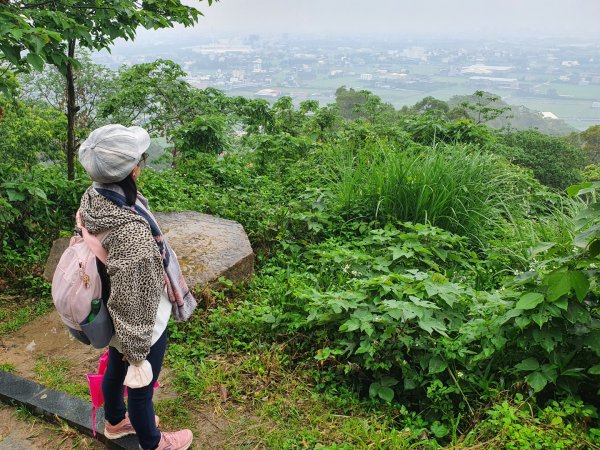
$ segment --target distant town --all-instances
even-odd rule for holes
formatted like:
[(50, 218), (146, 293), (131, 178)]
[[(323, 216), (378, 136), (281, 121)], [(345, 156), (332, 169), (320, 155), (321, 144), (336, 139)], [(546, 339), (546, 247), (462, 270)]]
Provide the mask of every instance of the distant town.
[(171, 59), (181, 65), (188, 74), (188, 82), (199, 88), (215, 87), (229, 94), (274, 100), (287, 94), (297, 102), (310, 98), (320, 101), (323, 105), (335, 101), (335, 90), (342, 85), (371, 91), (396, 107), (412, 105), (428, 95), (445, 101), (455, 95), (471, 94), (476, 90), (485, 90), (497, 94), (510, 105), (523, 106), (538, 111), (547, 119), (560, 119), (580, 131), (600, 122), (600, 43), (560, 41), (539, 39), (525, 42), (496, 41), (484, 42), (453, 40), (410, 40), (354, 39), (284, 36), (268, 37), (254, 34), (245, 37), (197, 38), (183, 38), (176, 41), (146, 42), (142, 40), (116, 45), (112, 52), (94, 55), (94, 61), (115, 69), (124, 64), (147, 62), (160, 58)]

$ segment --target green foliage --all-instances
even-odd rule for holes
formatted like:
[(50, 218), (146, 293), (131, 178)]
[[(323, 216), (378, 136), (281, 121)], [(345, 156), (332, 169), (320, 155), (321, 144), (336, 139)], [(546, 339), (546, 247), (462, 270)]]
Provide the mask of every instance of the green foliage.
[(530, 193), (533, 184), (527, 176), (514, 170), (501, 159), (464, 145), (455, 145), (425, 149), (419, 147), (400, 150), (383, 142), (372, 141), (357, 150), (341, 147), (333, 147), (330, 152), (329, 165), (332, 175), (338, 182), (333, 193), (337, 196), (342, 215), (348, 217), (381, 218), (432, 224), (460, 234), (467, 235), (482, 243), (494, 236), (503, 234), (509, 217), (523, 215), (522, 207)]
[(478, 124), (488, 122), (502, 116), (511, 111), (511, 108), (504, 103), (500, 101), (500, 97), (491, 93), (479, 90), (477, 90), (466, 100), (462, 101), (459, 105), (464, 111), (466, 111), (469, 117), (473, 118)]
[(355, 120), (363, 117), (373, 124), (379, 120), (386, 121), (385, 117), (389, 120), (394, 114), (394, 108), (389, 104), (384, 104), (379, 97), (366, 90), (356, 91), (352, 88), (347, 89), (345, 85), (337, 89), (335, 94), (336, 100), (336, 104), (342, 117), (348, 120)]
[(65, 128), (66, 122), (65, 117), (46, 105), (29, 101), (23, 102), (17, 100), (11, 101), (3, 101), (0, 97), (0, 149), (2, 156), (0, 163), (0, 172), (3, 180), (8, 181), (11, 177), (11, 173), (24, 173), (29, 171), (41, 161), (52, 161), (57, 162), (64, 161), (64, 155), (62, 145), (65, 139)]
[(189, 100), (191, 96), (191, 86), (182, 79), (186, 74), (179, 65), (169, 60), (163, 60), (159, 59), (154, 62), (121, 67), (116, 82), (117, 86), (115, 93), (102, 102), (99, 107), (101, 116), (113, 123), (120, 123), (126, 126), (133, 125), (144, 125), (151, 132), (156, 132), (162, 135), (166, 135), (167, 130), (173, 130), (182, 124), (187, 119), (193, 117)]
[(598, 416), (595, 409), (585, 405), (580, 401), (550, 402), (545, 408), (540, 408), (524, 400), (522, 396), (518, 394), (514, 402), (505, 400), (497, 403), (490, 409), (486, 411), (487, 417), (470, 432), (458, 448), (481, 445), (487, 448), (496, 448), (501, 447), (519, 449), (541, 448), (564, 449), (589, 449), (599, 442), (597, 434), (592, 433), (594, 429), (588, 431), (586, 437), (586, 422)]
[(228, 147), (225, 121), (221, 115), (201, 115), (175, 130), (172, 135), (172, 139), (175, 146), (183, 158), (193, 158), (196, 153), (203, 152), (217, 154), (226, 151)]
[(582, 171), (582, 179), (585, 181), (600, 181), (600, 164), (592, 164), (585, 166), (583, 170)]
[(532, 170), (535, 177), (546, 185), (558, 189), (563, 189), (582, 180), (580, 171), (583, 167), (584, 161), (584, 155), (581, 149), (569, 143), (563, 138), (549, 136), (535, 131), (534, 130), (506, 133), (501, 136), (501, 143), (516, 148), (512, 161), (517, 164)]
[(469, 119), (460, 119), (451, 121), (438, 117), (430, 113), (404, 119), (402, 124), (404, 129), (409, 133), (414, 141), (429, 146), (434, 146), (439, 143), (465, 143), (481, 145), (485, 145), (494, 142), (493, 136), (488, 127), (481, 124), (477, 124)]
[(418, 102), (409, 109), (410, 112), (419, 114), (426, 113), (432, 113), (438, 116), (444, 116), (448, 113), (450, 109), (448, 103), (437, 99), (431, 96), (427, 96)]
[[(92, 50), (108, 49), (117, 38), (133, 39), (139, 25), (151, 29), (170, 27), (177, 23), (187, 26), (194, 24), (201, 13), (193, 7), (184, 5), (179, 1), (155, 1), (139, 6), (131, 2), (120, 0), (104, 2), (100, 6), (94, 1), (74, 1), (48, 2), (40, 5), (20, 0), (10, 0), (4, 3), (0, 15), (3, 25), (0, 35), (0, 49), (4, 58), (17, 70), (28, 71), (32, 68), (41, 71), (45, 63), (51, 63), (64, 72), (66, 65), (76, 63), (67, 53), (66, 45), (68, 41), (79, 41), (82, 46)], [(213, 0), (207, 0), (210, 6)]]
[[(98, 115), (98, 105), (115, 92), (115, 73), (107, 67), (93, 63), (89, 52), (82, 51), (78, 58), (82, 65), (74, 71), (74, 82), (77, 100), (78, 111), (76, 117), (75, 127), (79, 139), (84, 139), (92, 129), (103, 124)], [(41, 72), (34, 72), (20, 76), (19, 80), (21, 88), (19, 96), (25, 99), (46, 103), (63, 114), (67, 114), (67, 100), (64, 77), (55, 66), (47, 67)], [(66, 122), (62, 127), (65, 134)], [(66, 140), (66, 134), (63, 139)]]
[(578, 134), (578, 139), (581, 143), (582, 148), (586, 155), (587, 161), (596, 164), (600, 162), (600, 125), (595, 125)]
[(80, 179), (69, 183), (62, 174), (59, 166), (46, 167), (39, 164), (26, 173), (6, 173), (10, 178), (0, 183), (0, 276), (19, 277), (30, 272), (30, 265), (37, 267), (36, 272), (41, 272), (52, 241), (57, 237), (59, 229), (72, 229), (74, 215), (79, 203), (79, 199), (87, 183)]

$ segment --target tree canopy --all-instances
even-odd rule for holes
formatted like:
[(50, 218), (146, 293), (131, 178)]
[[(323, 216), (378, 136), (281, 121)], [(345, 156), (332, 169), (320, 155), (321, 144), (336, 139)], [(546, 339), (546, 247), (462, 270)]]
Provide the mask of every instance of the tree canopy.
[[(1, 55), (6, 62), (3, 76), (0, 80), (0, 87), (7, 81), (7, 69), (26, 72), (33, 68), (41, 71), (45, 63), (50, 63), (60, 68), (75, 62), (68, 54), (67, 48), (70, 41), (76, 41), (82, 46), (92, 50), (108, 49), (117, 38), (133, 39), (139, 26), (149, 29), (172, 27), (176, 22), (188, 26), (193, 25), (201, 14), (195, 7), (183, 5), (180, 0), (161, 0), (143, 1), (113, 0), (99, 2), (95, 0), (58, 0), (43, 1), (21, 0), (3, 0), (0, 15), (0, 47)], [(209, 6), (215, 0), (207, 0)]]

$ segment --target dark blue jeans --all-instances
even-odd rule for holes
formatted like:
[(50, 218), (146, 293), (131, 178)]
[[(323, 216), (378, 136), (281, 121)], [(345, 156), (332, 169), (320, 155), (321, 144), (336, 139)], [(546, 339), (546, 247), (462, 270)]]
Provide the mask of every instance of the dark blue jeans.
[[(155, 449), (158, 445), (161, 435), (155, 423), (155, 416), (153, 402), (153, 386), (159, 375), (163, 361), (167, 342), (167, 329), (151, 348), (147, 359), (151, 365), (153, 373), (153, 380), (148, 386), (136, 389), (128, 388), (128, 412), (131, 423), (136, 432), (140, 444), (143, 449)], [(124, 381), (129, 364), (123, 360), (123, 355), (113, 347), (109, 347), (109, 355), (107, 367), (102, 383), (102, 387), (105, 403), (104, 408), (106, 420), (114, 426), (124, 419), (127, 410), (124, 401)]]

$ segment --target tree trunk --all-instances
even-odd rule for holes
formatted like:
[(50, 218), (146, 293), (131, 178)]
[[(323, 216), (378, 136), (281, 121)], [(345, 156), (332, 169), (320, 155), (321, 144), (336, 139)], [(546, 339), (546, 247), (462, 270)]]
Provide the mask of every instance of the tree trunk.
[[(66, 68), (67, 96), (67, 110), (66, 114), (67, 118), (67, 140), (66, 147), (67, 169), (67, 174), (68, 180), (74, 180), (74, 174), (75, 149), (76, 145), (75, 138), (75, 121), (77, 112), (79, 108), (76, 105), (74, 78), (72, 63), (68, 62)], [(74, 38), (68, 42), (68, 54), (69, 58), (74, 58), (75, 52), (76, 40)]]

